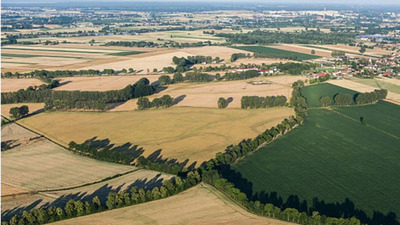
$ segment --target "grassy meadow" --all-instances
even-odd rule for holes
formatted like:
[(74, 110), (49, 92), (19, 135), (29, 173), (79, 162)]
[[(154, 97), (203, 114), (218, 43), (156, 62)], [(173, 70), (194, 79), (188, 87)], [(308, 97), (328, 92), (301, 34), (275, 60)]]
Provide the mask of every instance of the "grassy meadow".
[(291, 58), (296, 57), (297, 60), (309, 60), (313, 59), (322, 58), (319, 56), (291, 51), (290, 51), (279, 49), (263, 46), (235, 46), (234, 48), (238, 49), (262, 54), (266, 56), (269, 56), (273, 58)]
[[(232, 166), (233, 170), (227, 173), (228, 177), (250, 196), (264, 202), (271, 202), (278, 206), (298, 208), (302, 211), (317, 211), (321, 214), (338, 217), (354, 214), (365, 222), (374, 224), (385, 223), (392, 224), (395, 219), (387, 213), (393, 212), (400, 216), (400, 200), (395, 196), (399, 196), (400, 176), (400, 153), (398, 148), (400, 144), (400, 137), (398, 127), (400, 120), (393, 114), (400, 110), (399, 106), (381, 101), (377, 104), (357, 107), (345, 107), (330, 109), (317, 109), (309, 110), (309, 116), (304, 124), (256, 152), (246, 157)], [(362, 125), (359, 120), (361, 116), (367, 119), (367, 125)]]
[(20, 120), (20, 123), (64, 145), (72, 141), (79, 143), (95, 137), (99, 140), (105, 140), (117, 145), (138, 145), (146, 150), (143, 155), (147, 156), (156, 151), (161, 150), (160, 155), (167, 158), (175, 158), (181, 161), (189, 159), (190, 163), (197, 162), (197, 166), (215, 156), (217, 152), (225, 151), (226, 146), (240, 142), (243, 138), (252, 138), (267, 129), (278, 124), (285, 118), (293, 114), (293, 110), (287, 107), (266, 109), (249, 110), (237, 109), (202, 108), (186, 107), (171, 107), (173, 108), (141, 111), (111, 112), (102, 113), (90, 112), (46, 112)]

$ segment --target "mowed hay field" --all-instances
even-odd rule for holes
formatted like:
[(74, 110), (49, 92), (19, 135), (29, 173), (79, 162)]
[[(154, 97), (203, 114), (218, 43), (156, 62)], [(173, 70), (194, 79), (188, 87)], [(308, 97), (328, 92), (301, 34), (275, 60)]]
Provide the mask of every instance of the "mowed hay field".
[(398, 79), (383, 78), (367, 79), (354, 78), (356, 77), (352, 78), (350, 80), (358, 83), (363, 84), (377, 88), (387, 89), (390, 92), (392, 92), (396, 94), (400, 94), (400, 80)]
[(246, 211), (227, 198), (221, 193), (211, 186), (203, 187), (199, 185), (181, 193), (165, 199), (150, 202), (138, 205), (113, 210), (96, 214), (62, 221), (54, 223), (55, 225), (84, 224), (111, 224), (115, 225), (132, 224), (158, 224), (162, 225), (183, 224), (216, 224), (221, 225), (252, 224), (277, 225), (292, 224), (287, 222), (276, 220), (255, 215)]
[(245, 138), (252, 138), (267, 129), (278, 124), (285, 118), (293, 114), (293, 110), (287, 107), (252, 110), (184, 107), (174, 107), (165, 109), (138, 111), (95, 113), (91, 112), (63, 112), (43, 113), (20, 120), (22, 124), (66, 146), (71, 141), (81, 143), (96, 136), (100, 140), (107, 139), (117, 145), (129, 143), (145, 148), (143, 155), (147, 156), (161, 148), (161, 157), (175, 158), (181, 161), (189, 159), (190, 163), (197, 162), (197, 166), (215, 156), (216, 152), (223, 152), (228, 145), (235, 144)]
[(152, 83), (158, 81), (159, 75), (149, 75), (145, 76), (141, 75), (131, 75), (129, 76), (102, 76), (80, 77), (66, 77), (60, 78), (60, 81), (63, 85), (53, 89), (55, 90), (76, 91), (76, 90), (83, 91), (100, 91), (117, 90), (125, 88), (127, 85), (135, 83), (142, 78), (146, 78)]
[[(282, 95), (289, 99), (292, 91), (291, 84), (298, 80), (304, 80), (304, 78), (299, 76), (273, 76), (271, 77), (261, 77), (244, 80), (224, 82), (194, 83), (182, 83), (169, 85), (167, 89), (148, 98), (151, 99), (167, 94), (174, 98), (180, 99), (178, 100), (176, 106), (207, 107), (216, 108), (219, 97), (229, 98), (233, 100), (229, 103), (228, 108), (241, 108), (241, 96), (273, 96)], [(137, 108), (137, 99), (131, 99), (125, 103), (111, 110), (114, 111), (122, 111), (133, 110)], [(254, 81), (263, 81), (268, 84), (256, 85), (250, 83)]]
[[(355, 212), (357, 217), (370, 224), (375, 211), (374, 224), (397, 224), (391, 215), (382, 220), (390, 211), (400, 216), (399, 188), (400, 184), (400, 154), (399, 150), (400, 136), (398, 125), (400, 121), (399, 117), (393, 116), (400, 110), (399, 106), (384, 101), (373, 105), (327, 109), (314, 109), (308, 111), (309, 115), (304, 124), (256, 152), (233, 165), (232, 169), (237, 174), (229, 173), (225, 175), (249, 195), (264, 202), (271, 202), (278, 206), (295, 207), (304, 210), (311, 209), (323, 215), (339, 217), (346, 213), (350, 216)], [(367, 126), (360, 124), (360, 117), (366, 118)]]
[(37, 137), (37, 135), (14, 124), (10, 124), (2, 127), (2, 140), (16, 140), (27, 139), (24, 145), (19, 146), (1, 153), (2, 166), (2, 182), (13, 186), (35, 191), (40, 190), (70, 187), (100, 180), (121, 173), (133, 170), (133, 167), (103, 162), (76, 155), (43, 138), (29, 140), (28, 137)]
[(44, 83), (38, 79), (32, 78), (11, 79), (7, 78), (1, 78), (1, 92), (12, 92), (17, 91), (21, 89), (25, 89), (29, 87), (30, 86), (39, 86)]

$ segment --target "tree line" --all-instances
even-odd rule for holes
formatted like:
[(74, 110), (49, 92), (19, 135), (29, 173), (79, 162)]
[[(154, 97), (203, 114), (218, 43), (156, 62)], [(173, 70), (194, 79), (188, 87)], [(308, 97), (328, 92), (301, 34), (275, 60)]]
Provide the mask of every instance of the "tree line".
[(47, 89), (43, 90), (24, 90), (22, 89), (16, 92), (11, 92), (1, 93), (2, 104), (14, 103), (37, 102), (45, 102), (45, 110), (57, 110), (80, 109), (91, 109), (104, 110), (107, 103), (119, 102), (128, 100), (132, 98), (136, 98), (153, 94), (155, 90), (154, 86), (149, 85), (149, 80), (146, 78), (142, 78), (133, 85), (129, 85), (123, 89), (119, 90), (112, 90), (103, 92), (97, 91), (55, 91)]
[(285, 96), (268, 96), (264, 97), (254, 96), (242, 96), (241, 101), (241, 108), (246, 109), (250, 108), (251, 109), (263, 108), (280, 107), (285, 106), (287, 102), (287, 100)]
[(173, 104), (173, 98), (169, 95), (164, 95), (160, 98), (154, 98), (150, 103), (150, 100), (146, 97), (140, 97), (137, 102), (137, 106), (139, 110), (144, 110), (152, 108), (168, 108), (172, 106)]
[[(51, 77), (49, 78), (62, 77), (80, 76), (87, 75), (100, 75), (102, 71), (98, 70), (94, 70), (91, 69), (87, 70), (58, 70), (54, 71), (42, 70), (36, 70), (29, 72), (23, 73), (16, 72), (14, 73), (10, 72), (6, 72), (1, 76), (5, 78), (16, 77)], [(107, 68), (105, 71), (108, 72)]]
[(228, 81), (237, 80), (242, 80), (251, 78), (256, 77), (260, 76), (259, 75), (258, 69), (253, 69), (255, 70), (249, 70), (241, 72), (227, 72), (223, 77), (224, 79)]
[(277, 44), (281, 43), (294, 44), (336, 44), (340, 43), (347, 44), (353, 43), (357, 34), (352, 32), (333, 32), (327, 33), (310, 30), (309, 31), (293, 32), (267, 31), (268, 30), (256, 30), (251, 32), (245, 33), (220, 33), (215, 36), (226, 38), (230, 43), (243, 44)]
[(101, 149), (95, 148), (91, 146), (87, 143), (77, 144), (76, 142), (72, 141), (68, 144), (68, 149), (73, 152), (99, 160), (104, 161), (117, 163), (126, 165), (130, 165), (134, 158), (133, 156), (108, 149)]
[(231, 56), (230, 61), (233, 62), (234, 62), (239, 59), (244, 58), (251, 58), (251, 54), (250, 53), (244, 54), (246, 53), (233, 53)]
[(217, 170), (205, 170), (202, 175), (202, 181), (209, 184), (213, 185), (217, 189), (224, 193), (231, 199), (242, 206), (250, 212), (258, 215), (272, 218), (290, 222), (308, 225), (309, 224), (316, 225), (314, 224), (325, 225), (337, 224), (348, 225), (361, 225), (361, 221), (354, 217), (348, 218), (339, 218), (329, 217), (321, 215), (317, 212), (313, 212), (313, 214), (309, 215), (305, 212), (300, 212), (296, 209), (292, 208), (288, 208), (282, 209), (271, 204), (264, 204), (259, 201), (249, 201), (245, 193), (241, 192), (241, 190), (235, 187), (233, 183), (230, 182), (219, 174)]
[[(371, 92), (363, 93), (357, 93), (353, 95), (342, 93), (338, 93), (333, 97), (333, 101), (335, 105), (341, 106), (345, 106), (353, 104), (371, 104), (377, 102), (378, 100), (382, 100), (386, 98), (388, 93), (389, 92), (385, 89), (378, 89)], [(330, 97), (328, 96), (324, 96), (320, 98), (320, 103), (323, 107), (331, 105), (332, 102)]]
[(91, 201), (75, 200), (72, 199), (67, 202), (64, 207), (46, 207), (36, 208), (29, 211), (26, 210), (22, 212), (22, 215), (15, 215), (8, 221), (2, 221), (2, 225), (23, 225), (44, 224), (91, 214), (137, 204), (165, 198), (183, 191), (198, 184), (201, 180), (200, 174), (196, 171), (190, 172), (183, 178), (175, 177), (169, 180), (163, 180), (161, 187), (154, 187), (147, 190), (144, 188), (133, 187), (128, 191), (110, 192), (104, 205), (97, 196), (93, 197)]

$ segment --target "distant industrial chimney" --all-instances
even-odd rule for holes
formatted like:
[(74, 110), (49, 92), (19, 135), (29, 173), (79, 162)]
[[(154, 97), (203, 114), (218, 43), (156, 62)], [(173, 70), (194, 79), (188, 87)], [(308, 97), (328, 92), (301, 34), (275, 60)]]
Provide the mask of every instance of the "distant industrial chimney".
[(327, 19), (326, 18), (326, 7), (324, 7), (324, 11), (323, 20)]

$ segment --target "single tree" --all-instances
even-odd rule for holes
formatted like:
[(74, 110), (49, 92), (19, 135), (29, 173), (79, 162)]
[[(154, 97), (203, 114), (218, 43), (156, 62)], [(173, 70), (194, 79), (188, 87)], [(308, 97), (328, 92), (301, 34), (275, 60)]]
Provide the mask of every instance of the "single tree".
[(226, 108), (228, 104), (227, 105), (227, 100), (225, 98), (221, 97), (218, 99), (218, 108)]

